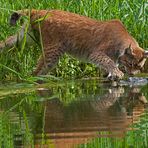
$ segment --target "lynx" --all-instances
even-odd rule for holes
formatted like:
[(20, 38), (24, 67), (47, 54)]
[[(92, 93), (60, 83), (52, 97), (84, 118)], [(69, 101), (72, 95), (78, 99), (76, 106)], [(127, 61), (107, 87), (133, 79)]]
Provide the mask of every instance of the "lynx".
[[(65, 53), (69, 54), (81, 60), (92, 63), (102, 67), (106, 71), (110, 74), (108, 76), (111, 80), (122, 79), (125, 74), (118, 68), (118, 64), (124, 67), (126, 73), (131, 74), (135, 74), (140, 72), (148, 56), (148, 52), (144, 51), (138, 44), (134, 38), (129, 34), (120, 20), (99, 21), (87, 17), (72, 13), (59, 10), (30, 10), (20, 10), (11, 14), (10, 24), (14, 26), (21, 16), (30, 16), (30, 25), (28, 31), (33, 31), (39, 34), (34, 34), (36, 39), (42, 38), (42, 43), (44, 51), (44, 55), (41, 55), (39, 59), (35, 71), (32, 73), (37, 76), (47, 74), (49, 70), (53, 68), (56, 64), (61, 56)], [(4, 42), (0, 42), (0, 50), (6, 47), (8, 48), (12, 46), (17, 42), (22, 40), (24, 36), (25, 32), (26, 24), (24, 23), (19, 33), (13, 36), (8, 37)]]

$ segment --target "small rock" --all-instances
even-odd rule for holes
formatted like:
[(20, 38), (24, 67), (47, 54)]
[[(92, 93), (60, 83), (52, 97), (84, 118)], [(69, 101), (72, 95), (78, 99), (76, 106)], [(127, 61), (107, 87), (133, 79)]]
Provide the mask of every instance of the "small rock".
[(148, 78), (136, 77), (129, 77), (127, 81), (123, 80), (120, 81), (120, 85), (128, 85), (133, 86), (142, 85), (146, 85), (148, 82)]

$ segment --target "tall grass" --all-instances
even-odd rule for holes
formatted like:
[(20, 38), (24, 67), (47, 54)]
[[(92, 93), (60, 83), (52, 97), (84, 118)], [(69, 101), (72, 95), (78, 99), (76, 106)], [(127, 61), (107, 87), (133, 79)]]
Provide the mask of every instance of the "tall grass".
[[(1, 0), (0, 3), (0, 40), (4, 39), (10, 35), (14, 34), (17, 31), (18, 27), (10, 27), (8, 21), (9, 23), (9, 19), (11, 12), (12, 14), (11, 10), (15, 10), (28, 8), (43, 9), (59, 9), (77, 13), (83, 15), (91, 17), (98, 20), (106, 20), (116, 18), (122, 20), (128, 30), (135, 38), (144, 49), (148, 44), (148, 33), (146, 29), (147, 27), (147, 4), (145, 0), (76, 0), (58, 0), (50, 1), (46, 0), (42, 1), (38, 0), (26, 0), (28, 1), (20, 0), (15, 0), (15, 2), (11, 0)], [(36, 45), (32, 46), (25, 46), (22, 54), (20, 47), (15, 47), (4, 52), (0, 56), (0, 80), (5, 79), (9, 80), (29, 77), (40, 53), (41, 53), (41, 49)], [(89, 76), (91, 75), (96, 76), (98, 73), (96, 67), (89, 64), (85, 64), (74, 59), (68, 56), (64, 56), (60, 61), (56, 69), (55, 69), (50, 73), (56, 76), (65, 78), (72, 77), (77, 78), (75, 77)]]

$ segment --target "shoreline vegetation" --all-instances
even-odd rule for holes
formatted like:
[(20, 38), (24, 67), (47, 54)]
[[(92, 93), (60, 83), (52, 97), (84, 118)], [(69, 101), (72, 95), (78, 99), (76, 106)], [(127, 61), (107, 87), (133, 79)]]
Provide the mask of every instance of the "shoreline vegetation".
[[(7, 1), (1, 0), (0, 3), (0, 41), (3, 40), (9, 36), (16, 33), (19, 28), (19, 24), (15, 27), (9, 27), (9, 20), (12, 10), (31, 9), (58, 9), (73, 12), (78, 14), (87, 16), (95, 19), (100, 20), (120, 19), (123, 23), (127, 29), (130, 34), (137, 40), (141, 47), (146, 48), (148, 44), (147, 37), (148, 39), (148, 33), (146, 29), (148, 27), (147, 20), (148, 14), (147, 16), (146, 9), (147, 5), (145, 0), (138, 1), (136, 0), (118, 0), (114, 1), (102, 0), (77, 0), (79, 1), (71, 0), (62, 0), (46, 1), (34, 0), (30, 1), (16, 0), (15, 2), (6, 0)], [(14, 47), (10, 49), (5, 50), (4, 52), (0, 53), (0, 81), (5, 80), (9, 81), (11, 80), (15, 81), (20, 80), (25, 80), (29, 79), (30, 81), (34, 81), (34, 78), (30, 78), (33, 69), (35, 65), (40, 53), (42, 52), (38, 45), (30, 46), (25, 45), (25, 43), (21, 43), (26, 46)], [(65, 54), (60, 60), (56, 68), (50, 72), (49, 78), (53, 79), (53, 77), (63, 78), (66, 79), (88, 77), (99, 77), (103, 75), (101, 70), (94, 65), (83, 63)]]

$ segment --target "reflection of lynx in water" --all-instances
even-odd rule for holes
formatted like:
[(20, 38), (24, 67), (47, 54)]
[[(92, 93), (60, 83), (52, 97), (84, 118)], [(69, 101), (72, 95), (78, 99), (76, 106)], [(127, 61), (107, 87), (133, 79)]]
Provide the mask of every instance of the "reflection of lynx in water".
[[(41, 31), (44, 50), (45, 55), (41, 56), (39, 60), (35, 71), (34, 72), (35, 75), (42, 75), (47, 73), (58, 61), (60, 57), (65, 53), (67, 53), (85, 61), (95, 63), (93, 64), (99, 65), (109, 73), (109, 77), (113, 79), (119, 78), (123, 78), (123, 72), (118, 69), (117, 64), (122, 64), (125, 68), (126, 72), (130, 74), (134, 74), (140, 71), (144, 64), (147, 56), (143, 49), (139, 47), (137, 42), (129, 35), (122, 23), (118, 20), (104, 21), (98, 21), (82, 16), (68, 12), (57, 10), (53, 10), (49, 11), (45, 10), (32, 10), (29, 14), (30, 14), (31, 26), (31, 30), (39, 33), (39, 23), (40, 21), (40, 25)], [(9, 37), (5, 42), (0, 44), (0, 48), (4, 48), (6, 46), (10, 47), (17, 42), (17, 35)], [(19, 11), (11, 16), (10, 24), (14, 25), (21, 15), (29, 15), (27, 10), (24, 11)], [(23, 38), (25, 30), (25, 26), (23, 26), (19, 36), (20, 39)], [(36, 21), (38, 19), (39, 21)]]
[(131, 88), (125, 91), (123, 87), (115, 88), (109, 90), (108, 92), (97, 99), (96, 98), (91, 98), (88, 100), (82, 101), (80, 97), (77, 101), (71, 102), (69, 105), (65, 106), (58, 99), (54, 99), (49, 101), (44, 102), (46, 110), (45, 117), (45, 133), (50, 133), (51, 137), (57, 141), (62, 138), (67, 140), (71, 139), (75, 140), (76, 137), (87, 138), (96, 137), (100, 136), (101, 137), (121, 137), (125, 136), (125, 132), (130, 128), (129, 126), (139, 120), (139, 116), (143, 114), (145, 110), (145, 103), (146, 99), (140, 91), (139, 89), (135, 88)]
[(98, 100), (94, 101), (91, 102), (92, 107), (97, 111), (105, 110), (109, 108), (116, 102), (118, 98), (122, 96), (124, 92), (124, 88), (120, 87), (116, 88), (109, 89), (109, 92), (104, 95), (100, 97), (101, 99), (98, 98)]

